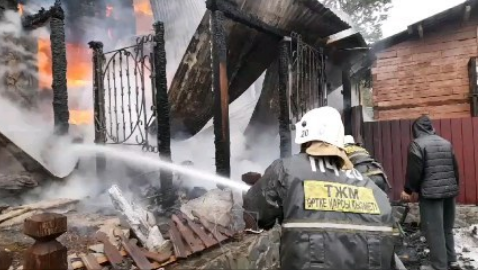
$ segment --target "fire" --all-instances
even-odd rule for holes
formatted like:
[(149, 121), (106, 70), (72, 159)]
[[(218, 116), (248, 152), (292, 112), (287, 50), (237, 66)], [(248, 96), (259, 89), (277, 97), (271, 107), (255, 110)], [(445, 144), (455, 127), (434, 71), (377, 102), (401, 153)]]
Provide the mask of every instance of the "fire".
[(134, 10), (136, 14), (143, 14), (152, 18), (153, 14), (150, 4), (150, 1), (148, 0), (135, 0), (134, 3)]
[(150, 1), (148, 0), (134, 0), (134, 9), (136, 20), (136, 33), (140, 35), (152, 33), (152, 26), (154, 22), (152, 9), (151, 8)]
[(79, 125), (85, 125), (93, 123), (93, 111), (91, 110), (70, 110), (72, 109), (69, 110), (70, 114), (70, 118), (69, 122), (70, 124)]
[(113, 12), (113, 6), (109, 5), (106, 7), (106, 17), (111, 17)]
[(18, 10), (21, 16), (22, 14), (23, 16), (24, 10), (24, 6), (22, 4), (18, 4)]
[[(90, 49), (84, 45), (67, 43), (66, 46), (68, 67), (67, 68), (67, 80), (68, 88), (84, 87), (89, 85), (92, 77), (91, 54)], [(52, 60), (50, 44), (50, 39), (40, 38), (38, 40), (38, 58), (39, 80), (39, 85), (40, 89), (50, 89), (52, 82)]]

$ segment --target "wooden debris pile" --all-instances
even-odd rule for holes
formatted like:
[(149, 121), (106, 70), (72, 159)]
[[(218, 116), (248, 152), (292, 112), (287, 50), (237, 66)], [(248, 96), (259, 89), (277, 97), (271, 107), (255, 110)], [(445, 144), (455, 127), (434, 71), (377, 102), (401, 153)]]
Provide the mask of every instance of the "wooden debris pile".
[(121, 242), (115, 243), (104, 232), (98, 232), (94, 239), (96, 244), (89, 246), (87, 253), (75, 253), (68, 256), (69, 264), (69, 269), (77, 270), (82, 269), (95, 270), (109, 268), (107, 269), (125, 270), (130, 269), (153, 270), (159, 269), (179, 260), (184, 259), (218, 245), (232, 238), (234, 234), (231, 230), (219, 225), (214, 225), (201, 218), (197, 221), (193, 221), (186, 216), (181, 214), (176, 214), (172, 216), (168, 231), (164, 236), (172, 241), (173, 251), (169, 252), (154, 252), (141, 247), (136, 239), (129, 239), (123, 236)]

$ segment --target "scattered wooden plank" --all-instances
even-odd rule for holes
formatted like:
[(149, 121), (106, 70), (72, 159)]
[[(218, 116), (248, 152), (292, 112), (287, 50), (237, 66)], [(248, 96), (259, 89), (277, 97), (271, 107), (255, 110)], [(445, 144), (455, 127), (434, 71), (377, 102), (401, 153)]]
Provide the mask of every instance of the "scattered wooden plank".
[(180, 233), (189, 246), (192, 250), (193, 254), (194, 253), (201, 251), (205, 249), (204, 245), (200, 239), (196, 238), (192, 230), (183, 224), (181, 220), (175, 215), (172, 215), (172, 219), (173, 221), (176, 225)]
[(234, 234), (232, 230), (221, 225), (216, 225), (215, 227), (223, 234), (229, 237), (233, 237)]
[(169, 224), (170, 228), (169, 229), (169, 233), (170, 239), (173, 245), (174, 251), (177, 258), (187, 258), (191, 253), (187, 248), (183, 241), (179, 232), (175, 225), (176, 224), (171, 221)]
[(199, 220), (204, 227), (205, 228), (211, 233), (212, 233), (215, 238), (218, 242), (222, 242), (228, 239), (229, 238), (219, 232), (219, 230), (213, 226), (207, 221), (203, 218), (202, 217), (198, 217)]
[(8, 220), (21, 215), (32, 210), (32, 209), (27, 207), (27, 208), (16, 209), (14, 210), (8, 211), (4, 214), (0, 215), (0, 223), (1, 223)]
[(194, 222), (186, 216), (181, 214), (178, 214), (179, 218), (186, 221), (188, 225), (198, 236), (202, 241), (205, 245), (207, 249), (217, 244), (217, 241), (208, 234), (201, 226)]
[(149, 270), (153, 269), (151, 264), (146, 257), (135, 243), (135, 242), (129, 240), (123, 239), (123, 243), (122, 241), (123, 246), (128, 254), (133, 260), (135, 262), (139, 269), (144, 270)]
[(163, 263), (169, 261), (172, 255), (171, 254), (167, 255), (160, 253), (155, 253), (147, 250), (143, 248), (140, 248), (140, 249), (146, 257), (147, 258), (150, 260), (155, 261), (159, 263)]
[(82, 253), (80, 256), (83, 262), (88, 270), (102, 270), (102, 268), (97, 261), (96, 257), (93, 255), (89, 253), (88, 254)]
[(110, 262), (114, 269), (121, 269), (120, 267), (125, 265), (124, 260), (121, 254), (117, 248), (110, 242), (106, 234), (102, 232), (97, 232), (95, 238), (99, 241), (103, 243), (104, 247), (104, 252), (109, 261)]

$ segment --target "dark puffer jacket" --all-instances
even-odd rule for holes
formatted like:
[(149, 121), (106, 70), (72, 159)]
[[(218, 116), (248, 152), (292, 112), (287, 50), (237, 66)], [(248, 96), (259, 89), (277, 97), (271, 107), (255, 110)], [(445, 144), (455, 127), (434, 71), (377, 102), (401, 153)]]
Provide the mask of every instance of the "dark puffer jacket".
[(326, 158), (313, 158), (303, 153), (288, 158), (275, 161), (266, 171), (264, 175), (248, 192), (244, 198), (244, 209), (255, 215), (260, 227), (267, 229), (273, 226), (278, 220), (282, 227), (280, 246), (280, 257), (281, 269), (392, 269), (394, 260), (394, 244), (396, 236), (391, 208), (386, 194), (381, 190), (368, 178), (364, 177), (357, 171), (341, 171)]
[(459, 176), (458, 165), (450, 142), (436, 134), (431, 121), (427, 116), (422, 116), (415, 121), (412, 127), (414, 140), (410, 145), (409, 149), (406, 179), (405, 192), (409, 193), (414, 192), (419, 193), (422, 198), (435, 199), (454, 197), (458, 195), (459, 191)]

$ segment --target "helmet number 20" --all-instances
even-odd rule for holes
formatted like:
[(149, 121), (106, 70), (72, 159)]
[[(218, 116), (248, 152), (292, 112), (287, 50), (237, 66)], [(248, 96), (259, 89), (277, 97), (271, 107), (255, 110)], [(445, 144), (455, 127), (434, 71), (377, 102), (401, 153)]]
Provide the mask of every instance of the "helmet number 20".
[(307, 137), (309, 134), (309, 130), (307, 129), (305, 130), (303, 130), (301, 135), (302, 139), (303, 137)]

